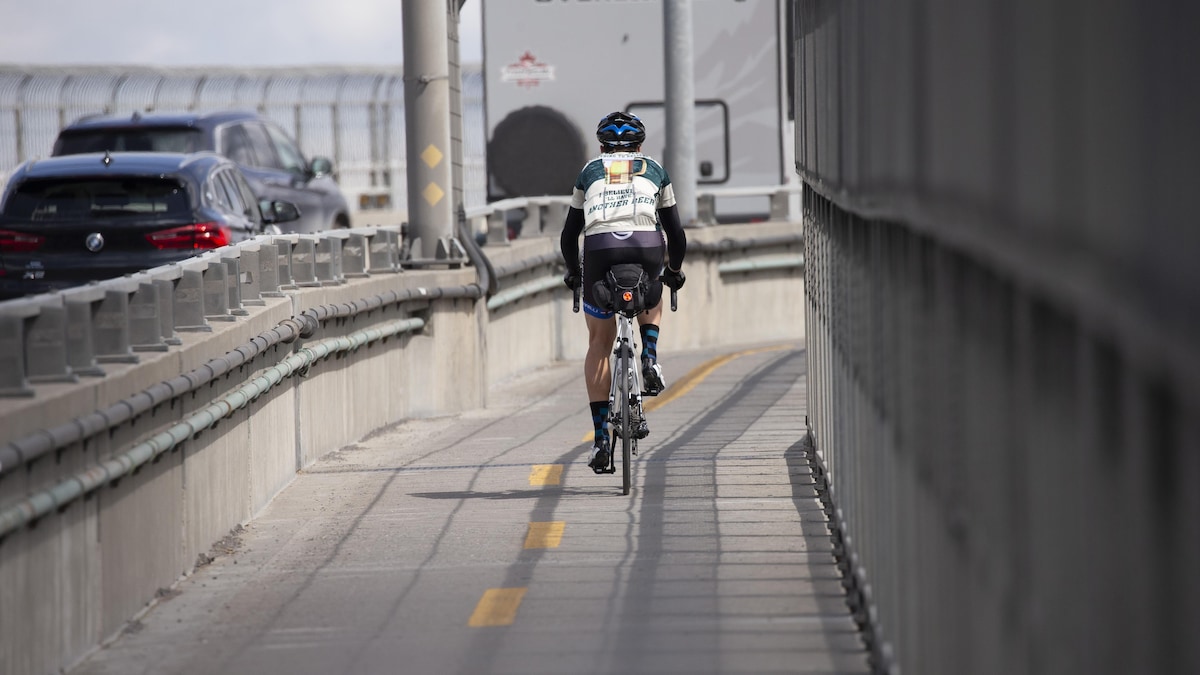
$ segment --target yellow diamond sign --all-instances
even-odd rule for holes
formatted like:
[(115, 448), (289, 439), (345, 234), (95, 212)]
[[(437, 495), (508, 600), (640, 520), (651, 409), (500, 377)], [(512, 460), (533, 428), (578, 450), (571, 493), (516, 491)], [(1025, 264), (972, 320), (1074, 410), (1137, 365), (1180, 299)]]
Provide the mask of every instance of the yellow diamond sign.
[(422, 160), (426, 163), (428, 167), (432, 168), (439, 164), (444, 155), (438, 148), (431, 144), (420, 155)]
[(444, 197), (444, 192), (437, 184), (430, 182), (422, 193), (428, 204), (432, 206), (437, 204)]

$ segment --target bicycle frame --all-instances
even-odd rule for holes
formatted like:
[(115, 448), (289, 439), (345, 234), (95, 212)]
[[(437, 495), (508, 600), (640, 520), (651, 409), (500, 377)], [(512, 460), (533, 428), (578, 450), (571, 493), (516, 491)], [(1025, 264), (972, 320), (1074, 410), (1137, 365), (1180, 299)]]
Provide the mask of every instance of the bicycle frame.
[[(610, 472), (615, 472), (615, 442), (620, 437), (622, 448), (622, 478), (623, 494), (628, 495), (631, 489), (631, 460), (637, 453), (636, 427), (643, 418), (642, 393), (644, 384), (641, 372), (640, 361), (637, 357), (637, 338), (640, 334), (635, 328), (637, 312), (617, 312), (615, 316), (617, 323), (617, 330), (610, 362), (610, 373), (609, 418), (606, 425), (610, 427)], [(574, 292), (573, 312), (579, 313), (581, 300), (581, 287), (575, 287)], [(676, 289), (671, 288), (671, 311), (677, 310)]]
[(620, 437), (622, 449), (622, 476), (623, 494), (628, 494), (631, 487), (631, 458), (637, 454), (637, 442), (635, 428), (642, 413), (642, 397), (643, 385), (639, 361), (636, 357), (637, 348), (634, 317), (619, 312), (616, 316), (617, 330), (610, 367), (611, 379), (609, 405), (612, 434), (610, 447), (614, 451), (609, 455), (615, 459), (616, 439)]

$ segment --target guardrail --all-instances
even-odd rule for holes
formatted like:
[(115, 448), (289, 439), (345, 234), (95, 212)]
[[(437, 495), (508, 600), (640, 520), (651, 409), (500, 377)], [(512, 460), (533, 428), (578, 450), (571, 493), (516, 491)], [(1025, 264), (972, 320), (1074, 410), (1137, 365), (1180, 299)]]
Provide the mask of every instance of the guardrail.
[[(399, 273), (404, 266), (400, 228), (367, 228), (306, 235), (299, 234), (262, 236), (186, 260), (115, 279), (0, 303), (0, 397), (35, 396), (34, 383), (75, 382), (81, 377), (104, 377), (104, 363), (137, 363), (141, 352), (164, 351), (180, 342), (180, 333), (212, 331), (212, 323), (230, 321), (247, 314), (246, 306), (262, 305), (267, 297), (281, 297), (285, 290), (345, 284), (347, 278)], [(443, 264), (461, 265), (467, 261), (460, 249), (450, 248)]]
[[(571, 197), (564, 195), (548, 195), (546, 196), (509, 198), (465, 209), (464, 214), (472, 232), (486, 233), (486, 242), (490, 244), (508, 242), (524, 233), (555, 234), (561, 231)], [(697, 191), (697, 221), (700, 226), (716, 224), (716, 203), (719, 198), (769, 197), (768, 220), (787, 221), (793, 216), (791, 203), (802, 193), (802, 184), (725, 188), (705, 188)]]
[(792, 200), (798, 198), (804, 188), (798, 183), (791, 185), (767, 186), (728, 188), (702, 188), (697, 190), (697, 220), (703, 225), (711, 225), (717, 223), (716, 204), (718, 199), (723, 198), (758, 197), (765, 196), (769, 197), (769, 220), (788, 220), (792, 215)]

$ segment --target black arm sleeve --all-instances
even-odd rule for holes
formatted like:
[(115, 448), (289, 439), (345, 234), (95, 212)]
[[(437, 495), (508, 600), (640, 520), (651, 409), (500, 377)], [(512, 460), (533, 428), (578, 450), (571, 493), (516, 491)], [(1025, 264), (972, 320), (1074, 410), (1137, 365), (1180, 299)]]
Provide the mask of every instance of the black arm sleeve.
[(681, 269), (686, 253), (686, 235), (679, 218), (677, 206), (673, 205), (666, 208), (662, 208), (657, 210), (659, 220), (667, 236), (667, 262), (670, 269), (677, 270)]
[(585, 223), (583, 211), (573, 207), (569, 207), (560, 239), (560, 248), (568, 271), (578, 271), (580, 265), (579, 254), (579, 237), (583, 230)]

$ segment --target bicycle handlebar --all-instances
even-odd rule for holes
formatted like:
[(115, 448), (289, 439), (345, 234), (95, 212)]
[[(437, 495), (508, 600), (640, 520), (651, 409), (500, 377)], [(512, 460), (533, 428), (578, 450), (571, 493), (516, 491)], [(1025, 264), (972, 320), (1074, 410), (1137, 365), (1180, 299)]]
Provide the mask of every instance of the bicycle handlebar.
[(672, 288), (670, 296), (671, 302), (671, 311), (673, 312), (677, 311), (677, 289)]
[(578, 314), (580, 310), (581, 298), (582, 282), (573, 289), (573, 312)]

